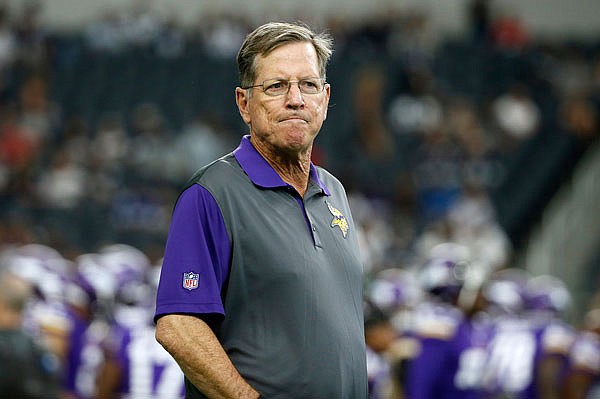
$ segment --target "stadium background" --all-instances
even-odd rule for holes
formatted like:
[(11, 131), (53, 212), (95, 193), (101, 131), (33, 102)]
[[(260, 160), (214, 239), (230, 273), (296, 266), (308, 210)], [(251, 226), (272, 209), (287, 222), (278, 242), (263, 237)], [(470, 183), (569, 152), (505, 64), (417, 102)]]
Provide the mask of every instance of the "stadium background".
[[(491, 200), (495, 214), (489, 223), (499, 226), (510, 242), (510, 263), (538, 273), (551, 273), (566, 281), (576, 301), (574, 318), (580, 315), (597, 288), (600, 266), (598, 107), (600, 103), (600, 4), (594, 1), (545, 1), (543, 7), (536, 1), (491, 1), (487, 20), (470, 13), (471, 1), (461, 1), (293, 2), (91, 1), (52, 0), (40, 2), (4, 0), (0, 42), (2, 121), (0, 172), (1, 240), (4, 245), (37, 242), (52, 246), (69, 258), (111, 242), (129, 243), (145, 251), (153, 260), (160, 257), (172, 205), (184, 178), (205, 160), (236, 143), (243, 130), (233, 99), (236, 76), (233, 54), (250, 26), (271, 19), (303, 20), (331, 31), (337, 43), (328, 78), (333, 88), (332, 109), (317, 143), (316, 160), (339, 175), (356, 198), (368, 198), (356, 213), (361, 221), (371, 219), (368, 252), (369, 270), (412, 262), (416, 248), (444, 221), (454, 202), (472, 191)], [(530, 132), (504, 130), (493, 103), (517, 84), (524, 86), (540, 116)], [(437, 179), (447, 165), (452, 170), (475, 167), (475, 179), (450, 174), (448, 180)], [(437, 137), (452, 134), (456, 142), (431, 149), (428, 138)]]

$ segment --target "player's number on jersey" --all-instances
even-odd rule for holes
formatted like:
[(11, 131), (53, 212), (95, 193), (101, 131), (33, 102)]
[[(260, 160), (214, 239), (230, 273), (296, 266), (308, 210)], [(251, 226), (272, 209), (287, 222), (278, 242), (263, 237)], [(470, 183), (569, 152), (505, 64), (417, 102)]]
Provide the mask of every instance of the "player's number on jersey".
[(462, 389), (474, 389), (481, 386), (483, 375), (485, 368), (487, 357), (486, 351), (481, 348), (471, 348), (462, 352), (459, 359), (459, 367), (455, 377), (455, 385)]
[(515, 332), (511, 331), (498, 334), (492, 342), (492, 348), (489, 366), (489, 370), (493, 370), (495, 382), (504, 392), (520, 392), (531, 382), (535, 351), (535, 337), (528, 331), (523, 331)]
[(131, 392), (140, 395), (139, 397), (158, 398), (175, 398), (180, 397), (183, 380), (183, 373), (172, 357), (161, 347), (155, 342), (153, 330), (147, 329), (140, 329), (140, 331), (133, 332), (130, 344), (127, 350), (131, 363), (130, 386)]

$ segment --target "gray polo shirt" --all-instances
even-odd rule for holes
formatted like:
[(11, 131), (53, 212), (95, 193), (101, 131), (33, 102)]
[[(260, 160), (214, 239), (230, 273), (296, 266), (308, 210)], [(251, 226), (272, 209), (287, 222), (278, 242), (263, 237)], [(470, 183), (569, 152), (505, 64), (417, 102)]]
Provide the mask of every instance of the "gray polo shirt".
[[(359, 260), (357, 237), (344, 189), (338, 180), (323, 169), (311, 164), (311, 179), (304, 199), (285, 182), (256, 151), (246, 135), (236, 150), (199, 171), (193, 178), (193, 184), (183, 192), (175, 208), (165, 254), (157, 298), (156, 317), (169, 313), (210, 314), (222, 315), (222, 323), (215, 333), (241, 375), (266, 398), (296, 398), (319, 399), (365, 398), (367, 394), (366, 362), (362, 310), (362, 267)], [(196, 392), (189, 386), (188, 397), (203, 397)]]

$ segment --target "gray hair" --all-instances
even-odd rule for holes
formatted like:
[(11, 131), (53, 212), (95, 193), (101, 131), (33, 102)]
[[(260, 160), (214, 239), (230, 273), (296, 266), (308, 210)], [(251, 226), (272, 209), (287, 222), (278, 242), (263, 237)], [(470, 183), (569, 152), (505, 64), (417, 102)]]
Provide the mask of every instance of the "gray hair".
[(330, 35), (326, 33), (316, 33), (311, 30), (305, 25), (281, 22), (272, 22), (260, 26), (253, 31), (247, 36), (240, 49), (237, 56), (237, 61), (240, 85), (244, 87), (253, 85), (256, 77), (256, 68), (255, 61), (258, 56), (265, 56), (277, 48), (285, 44), (297, 42), (310, 42), (314, 47), (318, 57), (320, 77), (326, 78), (326, 71), (327, 65), (332, 54), (333, 41)]

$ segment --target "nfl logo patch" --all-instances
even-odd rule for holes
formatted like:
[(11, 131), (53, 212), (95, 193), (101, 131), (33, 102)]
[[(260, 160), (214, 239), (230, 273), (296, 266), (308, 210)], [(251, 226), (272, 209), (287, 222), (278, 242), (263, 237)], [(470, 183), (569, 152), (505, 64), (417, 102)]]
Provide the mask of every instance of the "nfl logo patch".
[(188, 289), (186, 290), (198, 289), (199, 274), (193, 272), (183, 273), (183, 288)]

